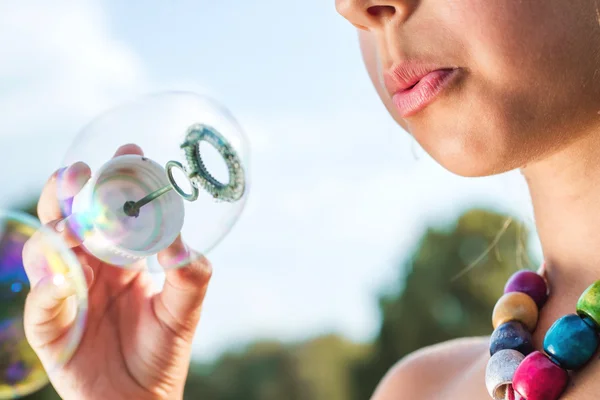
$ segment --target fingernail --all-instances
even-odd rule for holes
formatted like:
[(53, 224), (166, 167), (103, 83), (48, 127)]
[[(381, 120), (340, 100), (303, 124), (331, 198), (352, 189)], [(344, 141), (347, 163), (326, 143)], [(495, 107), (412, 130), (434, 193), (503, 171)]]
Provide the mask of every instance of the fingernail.
[(61, 233), (64, 231), (66, 224), (66, 220), (64, 219), (60, 221), (55, 225), (55, 230), (60, 233)]
[(88, 165), (82, 162), (76, 162), (67, 168), (68, 179), (79, 187), (83, 186), (89, 178), (91, 174), (90, 167), (89, 169)]
[(69, 167), (63, 167), (59, 169), (58, 169), (56, 173), (56, 178), (57, 178), (61, 179), (68, 168)]
[(58, 186), (58, 198), (63, 201), (72, 197), (78, 193), (91, 176), (91, 171), (88, 165), (82, 162), (75, 162), (59, 175)]
[(129, 143), (121, 146), (118, 148), (114, 155), (115, 157), (125, 155), (133, 154), (138, 155), (142, 155), (143, 157), (143, 151), (140, 146), (137, 145), (133, 143)]

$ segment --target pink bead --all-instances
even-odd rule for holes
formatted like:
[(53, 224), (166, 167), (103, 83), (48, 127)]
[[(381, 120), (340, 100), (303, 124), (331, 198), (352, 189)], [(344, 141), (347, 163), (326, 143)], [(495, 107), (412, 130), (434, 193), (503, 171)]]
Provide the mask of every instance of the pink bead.
[(535, 351), (526, 357), (521, 363), (515, 372), (513, 379), (513, 387), (521, 396), (528, 400), (557, 400), (561, 395), (565, 389), (568, 381), (568, 372), (555, 364), (545, 355), (539, 351)]

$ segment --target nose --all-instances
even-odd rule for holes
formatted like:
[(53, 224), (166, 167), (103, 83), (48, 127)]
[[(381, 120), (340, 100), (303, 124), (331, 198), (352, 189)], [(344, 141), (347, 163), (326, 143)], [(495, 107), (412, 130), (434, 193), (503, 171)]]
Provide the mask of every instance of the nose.
[(405, 21), (413, 12), (420, 0), (336, 0), (336, 8), (339, 14), (341, 15), (358, 28), (366, 30), (373, 30), (384, 26), (387, 22), (399, 19)]

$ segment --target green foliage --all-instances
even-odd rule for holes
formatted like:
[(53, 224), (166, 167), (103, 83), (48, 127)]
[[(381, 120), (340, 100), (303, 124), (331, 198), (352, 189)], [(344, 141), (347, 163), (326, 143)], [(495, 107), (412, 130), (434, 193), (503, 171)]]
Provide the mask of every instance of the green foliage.
[(20, 399), (27, 400), (61, 400), (60, 396), (56, 392), (51, 385), (48, 385), (36, 392), (22, 398)]
[[(397, 286), (404, 289), (380, 297), (382, 324), (374, 345), (374, 352), (366, 361), (357, 365), (354, 371), (355, 399), (368, 399), (379, 381), (389, 368), (409, 353), (426, 346), (460, 337), (486, 335), (492, 333), (491, 314), (495, 303), (502, 294), (505, 281), (523, 264), (531, 268), (525, 252), (527, 248), (525, 229), (522, 224), (509, 221), (507, 216), (483, 210), (472, 210), (462, 215), (452, 229), (428, 229), (413, 256), (399, 269), (402, 273)], [(481, 260), (467, 273), (461, 274), (477, 259)], [(492, 250), (486, 253), (494, 242)]]
[[(426, 346), (459, 337), (491, 334), (491, 313), (495, 302), (502, 293), (504, 284), (510, 275), (519, 268), (535, 266), (527, 261), (526, 231), (520, 223), (509, 221), (507, 216), (484, 210), (475, 209), (465, 213), (450, 227), (429, 229), (422, 238), (412, 256), (398, 266), (398, 281), (389, 286), (395, 289), (380, 296), (381, 327), (377, 336), (372, 344), (356, 344), (336, 335), (326, 335), (295, 343), (282, 343), (275, 341), (262, 341), (251, 345), (241, 351), (226, 353), (211, 365), (192, 363), (186, 385), (185, 399), (204, 400), (365, 400), (370, 398), (377, 384), (390, 367), (409, 353)], [(27, 399), (55, 400), (59, 397), (48, 387)], [(475, 261), (479, 261), (468, 273), (460, 274)]]
[(212, 367), (193, 365), (186, 387), (186, 399), (227, 400), (288, 400), (311, 400), (316, 399), (345, 400), (350, 398), (352, 388), (350, 371), (347, 366), (364, 357), (371, 351), (369, 346), (352, 343), (336, 335), (328, 335), (294, 344), (285, 344), (265, 341), (253, 344), (244, 351), (237, 354), (225, 354)]

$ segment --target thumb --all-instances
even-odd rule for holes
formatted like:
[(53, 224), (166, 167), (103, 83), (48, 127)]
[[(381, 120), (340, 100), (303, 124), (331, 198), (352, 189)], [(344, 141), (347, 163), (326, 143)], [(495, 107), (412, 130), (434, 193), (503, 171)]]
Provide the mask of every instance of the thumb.
[[(158, 254), (159, 263), (165, 268), (166, 279), (162, 291), (155, 296), (155, 310), (158, 319), (173, 331), (179, 334), (193, 334), (200, 317), (201, 309), (212, 273), (212, 266), (205, 257), (188, 248), (179, 236), (172, 245)], [(183, 259), (185, 263), (181, 266)]]
[[(23, 246), (23, 265), (31, 287), (25, 302), (24, 317), (24, 327), (27, 340), (43, 362), (57, 360), (66, 355), (73, 341), (73, 335), (77, 336), (80, 332), (72, 329), (78, 316), (81, 296), (80, 279), (84, 278), (89, 287), (93, 278), (93, 273), (89, 265), (81, 265), (83, 276), (71, 268), (74, 266), (66, 260), (62, 250), (56, 247), (55, 234), (51, 232), (55, 227), (58, 220), (42, 227)], [(59, 235), (65, 240), (65, 233)]]
[(80, 304), (77, 297), (75, 287), (71, 281), (61, 275), (53, 277), (49, 276), (42, 278), (38, 283), (29, 293), (25, 302), (24, 321), (24, 330), (26, 339), (44, 366), (46, 373), (52, 374), (55, 367), (62, 367), (69, 361), (77, 348), (82, 334), (83, 324), (79, 323)]
[[(74, 218), (73, 215), (65, 219), (61, 219), (53, 221), (43, 226), (28, 239), (23, 248), (22, 255), (24, 268), (30, 283), (31, 287), (35, 287), (46, 276), (53, 275), (53, 269), (58, 269), (58, 272), (64, 275), (69, 273), (67, 265), (60, 261), (63, 261), (60, 250), (57, 246), (56, 240), (60, 240), (62, 244), (70, 248), (77, 246), (82, 242), (69, 226), (70, 220)], [(87, 273), (84, 267), (84, 273)]]
[(74, 299), (75, 290), (73, 285), (61, 275), (53, 277), (49, 276), (43, 277), (29, 293), (25, 302), (24, 323), (26, 336), (31, 346), (36, 350), (45, 347), (47, 344), (55, 342), (62, 336), (64, 336), (74, 320), (76, 313), (76, 304), (69, 299)]

